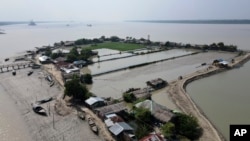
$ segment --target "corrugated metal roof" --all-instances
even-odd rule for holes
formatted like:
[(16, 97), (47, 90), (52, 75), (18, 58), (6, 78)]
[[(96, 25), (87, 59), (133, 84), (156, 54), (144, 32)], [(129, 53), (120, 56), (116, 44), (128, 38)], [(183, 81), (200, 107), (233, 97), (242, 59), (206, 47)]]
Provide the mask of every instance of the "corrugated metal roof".
[(103, 101), (105, 100), (99, 97), (90, 97), (89, 99), (85, 100), (85, 103), (89, 104), (87, 105), (92, 105), (97, 102), (99, 101)]
[(115, 123), (115, 125), (111, 126), (109, 129), (111, 133), (117, 136), (118, 135), (123, 131), (130, 131), (134, 129), (127, 124), (128, 123), (122, 122), (117, 122), (119, 123)]

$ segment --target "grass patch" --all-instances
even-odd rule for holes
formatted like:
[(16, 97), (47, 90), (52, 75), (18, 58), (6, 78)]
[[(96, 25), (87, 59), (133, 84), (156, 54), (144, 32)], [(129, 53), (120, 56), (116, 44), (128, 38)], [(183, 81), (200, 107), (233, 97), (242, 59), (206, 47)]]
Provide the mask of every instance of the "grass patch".
[(93, 50), (94, 49), (98, 49), (105, 48), (117, 50), (121, 51), (125, 51), (139, 49), (146, 47), (144, 45), (129, 43), (112, 42), (106, 42), (104, 43), (100, 43), (86, 48)]

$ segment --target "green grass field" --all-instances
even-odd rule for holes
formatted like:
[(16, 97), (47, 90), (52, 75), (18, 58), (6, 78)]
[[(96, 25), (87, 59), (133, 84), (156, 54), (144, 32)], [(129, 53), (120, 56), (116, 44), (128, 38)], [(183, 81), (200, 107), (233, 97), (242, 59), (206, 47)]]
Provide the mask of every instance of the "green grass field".
[(139, 49), (146, 47), (144, 45), (129, 43), (112, 42), (104, 42), (106, 43), (102, 43), (88, 47), (87, 48), (92, 50), (94, 49), (98, 49), (105, 48), (117, 50), (121, 51), (125, 51)]

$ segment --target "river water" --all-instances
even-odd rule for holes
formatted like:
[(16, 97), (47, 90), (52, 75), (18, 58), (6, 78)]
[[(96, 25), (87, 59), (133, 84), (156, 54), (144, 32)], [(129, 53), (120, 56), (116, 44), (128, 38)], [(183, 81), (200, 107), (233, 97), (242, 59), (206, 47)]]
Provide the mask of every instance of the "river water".
[(249, 89), (250, 75), (249, 76), (250, 68), (250, 61), (243, 66), (243, 67), (225, 72), (209, 77), (199, 80), (195, 81), (187, 86), (187, 92), (191, 95), (192, 99), (196, 102), (209, 118), (223, 134), (229, 140), (229, 124), (250, 124), (250, 109), (249, 111), (250, 103), (249, 101), (250, 97)]
[[(74, 40), (80, 38), (98, 38), (103, 35), (107, 37), (116, 35), (122, 38), (129, 36), (137, 38), (147, 38), (149, 34), (152, 41), (171, 41), (195, 44), (204, 44), (202, 43), (210, 44), (214, 42), (223, 42), (226, 44), (233, 44), (242, 49), (250, 49), (249, 44), (250, 46), (250, 25), (198, 24), (177, 24), (155, 23), (131, 23), (127, 22), (113, 23), (92, 23), (92, 27), (85, 26), (88, 23), (80, 22), (73, 22), (71, 23), (49, 23), (37, 24), (37, 26), (28, 26), (24, 24), (17, 25), (1, 26), (0, 28), (4, 30), (6, 34), (0, 34), (0, 64), (4, 62), (3, 59), (17, 54), (21, 54), (26, 50), (33, 49), (34, 47), (46, 45), (51, 45), (55, 42), (70, 40)], [(193, 98), (200, 106), (214, 123), (222, 132), (226, 137), (228, 132), (227, 125), (229, 123), (248, 123), (247, 118), (249, 119), (250, 114), (246, 108), (247, 101), (249, 98), (247, 87), (242, 87), (248, 84), (249, 80), (248, 74), (250, 67), (249, 63), (244, 66), (244, 67), (224, 73), (213, 76), (193, 83), (188, 86), (188, 91)], [(24, 141), (29, 140), (28, 133), (23, 130), (27, 127), (21, 122), (25, 120), (12, 113), (17, 113), (16, 110), (15, 104), (11, 102), (11, 98), (1, 93), (0, 112), (0, 136), (1, 140), (16, 140), (17, 136), (19, 141)], [(131, 84), (131, 86), (135, 84), (137, 87), (144, 86), (141, 82), (157, 77), (163, 77), (171, 80), (180, 74), (184, 74), (186, 69), (191, 70), (200, 62), (191, 63), (191, 66), (186, 66), (185, 60), (177, 65), (184, 64), (183, 67), (172, 70), (168, 70), (168, 66), (160, 67), (165, 63), (158, 63), (153, 66), (158, 67), (157, 72), (158, 76), (154, 76), (151, 69), (147, 70), (137, 70), (138, 73), (145, 74), (144, 77), (136, 77), (135, 73), (129, 73), (135, 76)], [(118, 72), (110, 75), (118, 76), (125, 73), (126, 72)], [(168, 63), (165, 65), (175, 65), (174, 63)], [(196, 93), (203, 93), (205, 94), (200, 95)], [(155, 99), (160, 99), (161, 95)], [(211, 97), (208, 101), (206, 97)], [(215, 109), (216, 101), (218, 104)], [(225, 103), (231, 103), (230, 106)], [(149, 71), (150, 75), (146, 76)], [(164, 73), (167, 71), (171, 71), (168, 73)], [(101, 77), (105, 79), (105, 75)], [(218, 89), (218, 93), (214, 91)]]

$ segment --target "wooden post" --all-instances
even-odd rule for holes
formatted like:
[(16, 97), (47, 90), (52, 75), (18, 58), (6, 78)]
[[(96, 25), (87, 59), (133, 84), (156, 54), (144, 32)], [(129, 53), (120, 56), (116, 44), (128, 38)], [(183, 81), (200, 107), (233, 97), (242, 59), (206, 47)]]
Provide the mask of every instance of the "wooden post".
[(55, 125), (54, 116), (54, 112), (53, 114), (53, 127), (55, 130)]

